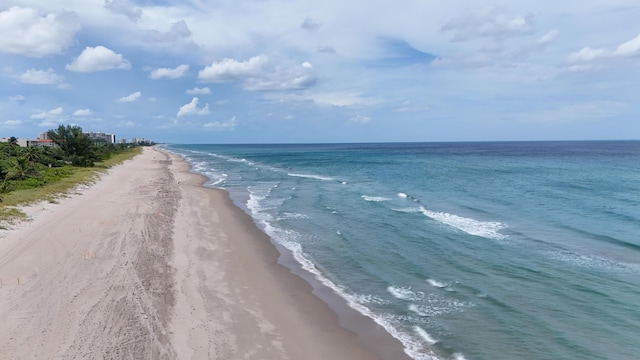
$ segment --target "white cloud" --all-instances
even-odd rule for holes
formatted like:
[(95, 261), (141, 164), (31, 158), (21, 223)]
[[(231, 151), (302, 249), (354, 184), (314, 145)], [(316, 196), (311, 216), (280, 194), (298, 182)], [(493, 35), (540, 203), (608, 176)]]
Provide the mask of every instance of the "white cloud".
[(195, 96), (190, 103), (181, 106), (177, 114), (177, 117), (200, 115), (198, 116), (206, 115), (210, 113), (209, 108), (207, 103), (203, 108), (198, 108), (199, 99)]
[(17, 95), (13, 96), (9, 96), (9, 100), (18, 102), (22, 101), (26, 99), (26, 97), (22, 95)]
[(401, 106), (395, 109), (395, 112), (419, 112), (428, 110), (428, 107), (422, 106), (417, 106), (408, 101), (405, 101), (405, 102), (401, 104)]
[(482, 37), (488, 37), (499, 40), (511, 37), (531, 34), (534, 30), (533, 18), (532, 14), (512, 16), (505, 14), (505, 10), (497, 7), (489, 7), (477, 11), (464, 14), (453, 19), (446, 23), (441, 29), (442, 32), (449, 32), (453, 34), (452, 41), (466, 41)]
[(110, 11), (119, 14), (123, 15), (127, 17), (132, 21), (137, 22), (141, 17), (143, 13), (142, 9), (136, 6), (127, 0), (105, 0), (104, 7)]
[(206, 129), (216, 131), (234, 131), (237, 125), (237, 121), (236, 116), (233, 116), (232, 118), (225, 122), (221, 122), (217, 121), (204, 124), (203, 127)]
[(3, 125), (8, 126), (18, 126), (22, 124), (23, 122), (20, 120), (12, 119), (8, 119), (10, 120), (5, 120), (3, 123)]
[(74, 36), (81, 28), (78, 16), (74, 12), (50, 13), (42, 17), (36, 9), (14, 6), (0, 13), (0, 52), (38, 57), (60, 53), (72, 44)]
[(210, 88), (206, 87), (202, 88), (195, 87), (195, 88), (187, 90), (186, 93), (186, 94), (195, 95), (202, 95), (211, 94), (211, 92)]
[(176, 79), (184, 76), (186, 72), (189, 68), (189, 65), (183, 64), (173, 69), (171, 68), (162, 68), (156, 69), (151, 72), (149, 76), (152, 79), (160, 79), (164, 78), (171, 79)]
[(313, 86), (317, 81), (317, 77), (313, 71), (313, 67), (311, 63), (305, 61), (301, 65), (290, 68), (282, 69), (277, 69), (270, 73), (265, 73), (258, 76), (247, 79), (243, 85), (243, 89), (254, 91), (277, 90), (295, 90), (304, 89)]
[(89, 116), (93, 114), (93, 111), (89, 109), (78, 109), (80, 110), (76, 110), (73, 114), (73, 116)]
[(549, 43), (556, 39), (560, 31), (553, 29), (547, 32), (547, 33), (537, 40), (537, 44), (540, 45), (544, 45)]
[(33, 68), (20, 75), (20, 82), (28, 84), (37, 84), (41, 85), (50, 84), (57, 84), (63, 82), (63, 77), (55, 73), (53, 69), (49, 68), (48, 70), (37, 70)]
[(38, 126), (53, 126), (67, 118), (64, 116), (64, 112), (62, 107), (58, 107), (48, 111), (39, 110), (35, 110), (36, 112), (29, 117), (32, 119), (38, 119), (44, 121)]
[(374, 105), (378, 100), (371, 98), (362, 96), (360, 93), (350, 92), (326, 92), (324, 93), (319, 93), (293, 97), (294, 100), (310, 100), (319, 105), (324, 105), (340, 107)]
[(574, 62), (586, 61), (590, 61), (600, 57), (606, 56), (608, 52), (604, 49), (595, 49), (588, 47), (583, 47), (580, 51), (573, 53), (569, 56), (569, 61)]
[(310, 62), (306, 61), (299, 65), (289, 68), (277, 68), (271, 71), (263, 69), (269, 59), (264, 55), (260, 55), (243, 62), (228, 58), (206, 67), (200, 71), (198, 77), (201, 81), (214, 82), (243, 81), (243, 89), (253, 91), (278, 90), (294, 90), (308, 88), (316, 83), (317, 78), (313, 70), (313, 66)]
[(617, 46), (615, 50), (610, 50), (603, 48), (592, 48), (587, 46), (576, 52), (570, 54), (568, 58), (569, 62), (589, 62), (605, 58), (618, 58), (631, 57), (636, 55), (640, 55), (640, 34), (634, 38)]
[(350, 119), (349, 122), (355, 123), (358, 124), (366, 124), (370, 122), (371, 120), (372, 119), (368, 116), (358, 114)]
[(127, 121), (125, 122), (120, 122), (118, 126), (121, 127), (134, 127), (137, 125), (132, 121)]
[(47, 111), (41, 111), (35, 114), (31, 115), (32, 120), (33, 119), (46, 119), (51, 117), (60, 116), (64, 112), (64, 108), (58, 107), (57, 108)]
[(118, 102), (133, 102), (137, 100), (141, 97), (141, 93), (142, 92), (138, 91), (126, 96), (122, 97), (116, 100)]
[(126, 60), (123, 56), (103, 46), (98, 46), (96, 47), (86, 47), (80, 55), (70, 64), (66, 65), (67, 70), (79, 72), (92, 72), (109, 70), (114, 69), (120, 69), (129, 70), (131, 66), (130, 62)]
[(568, 71), (571, 72), (575, 73), (588, 71), (593, 69), (598, 68), (594, 65), (590, 64), (580, 64), (576, 65), (572, 65), (568, 67), (567, 68)]
[(215, 62), (201, 70), (198, 75), (199, 80), (207, 82), (225, 82), (237, 80), (242, 80), (256, 76), (262, 71), (262, 66), (268, 62), (267, 56), (263, 55), (258, 55), (244, 62), (235, 60), (235, 59), (226, 58), (219, 62)]
[(634, 38), (620, 45), (616, 49), (613, 54), (616, 56), (632, 56), (640, 54), (640, 34)]

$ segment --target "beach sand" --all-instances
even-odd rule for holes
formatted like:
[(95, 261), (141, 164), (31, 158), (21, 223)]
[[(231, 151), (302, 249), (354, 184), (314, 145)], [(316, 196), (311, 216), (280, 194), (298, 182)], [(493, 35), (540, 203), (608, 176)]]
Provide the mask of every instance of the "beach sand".
[(343, 301), (313, 281), (312, 277), (301, 270), (280, 265), (286, 258), (255, 225), (250, 217), (234, 205), (225, 191), (203, 187), (205, 178), (189, 172), (190, 166), (178, 157), (152, 148), (145, 148), (142, 154), (112, 169), (95, 184), (54, 204), (39, 204), (27, 208), (34, 220), (19, 224), (0, 239), (0, 359), (407, 359), (399, 342), (387, 334), (371, 320), (349, 309)]

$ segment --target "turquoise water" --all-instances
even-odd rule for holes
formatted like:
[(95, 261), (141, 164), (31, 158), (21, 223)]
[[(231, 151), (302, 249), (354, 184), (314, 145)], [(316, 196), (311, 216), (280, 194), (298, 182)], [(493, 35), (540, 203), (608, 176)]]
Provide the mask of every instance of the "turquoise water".
[(640, 142), (595, 142), (433, 143), (411, 144), (243, 145), (169, 145), (167, 149), (182, 155), (194, 166), (194, 170), (209, 177), (209, 185), (229, 190), (236, 204), (247, 211), (272, 239), (290, 249), (301, 265), (346, 299), (353, 308), (371, 317), (404, 343), (407, 354), (417, 359), (637, 359), (640, 350), (640, 161)]

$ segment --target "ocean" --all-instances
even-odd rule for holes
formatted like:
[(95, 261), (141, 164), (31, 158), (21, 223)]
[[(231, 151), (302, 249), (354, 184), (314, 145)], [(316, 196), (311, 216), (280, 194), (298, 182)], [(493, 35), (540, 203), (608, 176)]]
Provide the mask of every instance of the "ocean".
[(235, 204), (246, 211), (273, 241), (289, 250), (299, 265), (348, 302), (353, 309), (370, 317), (405, 345), (405, 352), (415, 359), (638, 359), (640, 352), (640, 141), (576, 141), (572, 142), (499, 142), (265, 145), (165, 145), (165, 149), (183, 156), (193, 167), (193, 171), (208, 176), (207, 186), (228, 190)]

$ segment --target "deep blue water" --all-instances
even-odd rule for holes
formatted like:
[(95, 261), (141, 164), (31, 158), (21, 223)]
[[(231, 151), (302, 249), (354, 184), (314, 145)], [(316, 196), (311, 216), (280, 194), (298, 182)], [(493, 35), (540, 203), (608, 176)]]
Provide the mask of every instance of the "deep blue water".
[(209, 185), (229, 190), (236, 204), (246, 210), (272, 239), (290, 249), (300, 264), (349, 301), (352, 307), (373, 318), (404, 343), (408, 353), (416, 359), (637, 359), (640, 351), (640, 141), (601, 141), (593, 142), (437, 143), (292, 145), (171, 145), (166, 148), (184, 156), (198, 172), (211, 178)]

